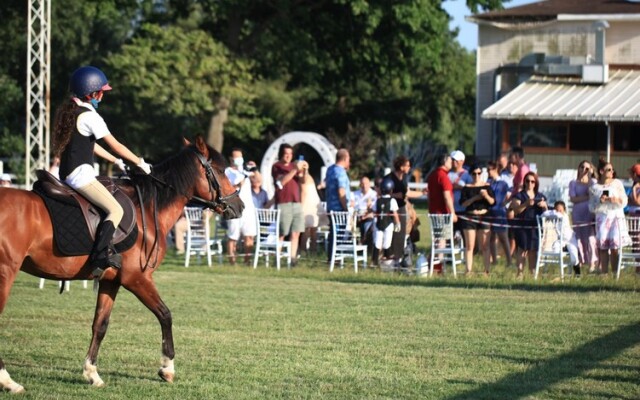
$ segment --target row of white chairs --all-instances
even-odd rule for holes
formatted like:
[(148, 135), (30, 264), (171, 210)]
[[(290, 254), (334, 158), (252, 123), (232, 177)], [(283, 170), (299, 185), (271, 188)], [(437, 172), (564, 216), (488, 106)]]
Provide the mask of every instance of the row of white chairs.
[[(333, 212), (329, 213), (331, 222), (332, 236), (332, 242), (329, 246), (332, 250), (329, 265), (330, 272), (337, 263), (343, 269), (346, 259), (353, 259), (354, 269), (357, 273), (359, 262), (366, 268), (367, 258), (367, 247), (357, 243), (357, 224), (355, 219), (356, 215), (350, 212)], [(291, 243), (280, 239), (279, 223), (280, 219), (280, 210), (274, 209), (256, 209), (256, 219), (258, 223), (258, 230), (255, 242), (255, 249), (253, 267), (257, 268), (260, 258), (264, 257), (265, 265), (269, 266), (270, 258), (274, 257), (277, 270), (281, 269), (281, 259), (285, 259), (288, 268), (292, 264)], [(185, 214), (189, 223), (185, 245), (185, 267), (189, 267), (189, 260), (192, 255), (207, 256), (207, 266), (211, 266), (211, 258), (214, 254), (219, 256), (219, 262), (222, 262), (222, 239), (217, 236), (219, 220), (215, 220), (214, 234), (212, 238), (210, 224), (207, 218), (203, 216), (202, 209), (195, 207), (185, 207)]]
[[(549, 266), (558, 266), (561, 279), (564, 279), (566, 267), (572, 273), (572, 269), (567, 260), (569, 256), (565, 246), (566, 246), (562, 233), (563, 217), (557, 216), (537, 216), (537, 228), (539, 237), (538, 252), (534, 275), (536, 280), (542, 270), (548, 271)], [(431, 254), (429, 265), (429, 276), (433, 275), (435, 263), (450, 264), (453, 276), (457, 276), (457, 266), (464, 264), (465, 248), (462, 239), (455, 237), (451, 215), (447, 214), (429, 214), (432, 239)], [(632, 239), (630, 244), (620, 249), (619, 253), (616, 279), (619, 279), (621, 272), (624, 268), (640, 266), (640, 217), (628, 216), (626, 220), (627, 226)]]

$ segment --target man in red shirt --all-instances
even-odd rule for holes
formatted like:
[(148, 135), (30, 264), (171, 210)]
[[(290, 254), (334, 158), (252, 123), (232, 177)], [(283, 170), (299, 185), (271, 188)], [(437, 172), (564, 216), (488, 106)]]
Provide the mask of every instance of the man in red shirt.
[[(452, 159), (450, 154), (444, 153), (437, 157), (437, 168), (427, 177), (429, 205), (429, 212), (433, 214), (452, 214), (452, 218), (453, 222), (458, 221), (453, 202), (453, 186), (448, 176), (448, 173), (452, 166)], [(439, 274), (442, 273), (442, 266), (441, 259), (434, 263), (433, 269)], [(439, 248), (445, 247), (445, 242), (441, 241), (436, 244)]]
[(308, 170), (308, 163), (301, 160), (293, 163), (293, 147), (288, 144), (284, 143), (280, 146), (278, 155), (279, 161), (274, 164), (272, 168), (272, 175), (276, 187), (275, 196), (276, 208), (280, 210), (280, 239), (283, 240), (285, 236), (290, 235), (291, 247), (291, 266), (297, 265), (297, 252), (300, 233), (305, 231), (304, 218), (303, 212), (301, 206), (300, 182), (304, 177)]
[(453, 221), (456, 222), (457, 218), (453, 202), (453, 185), (448, 177), (448, 173), (452, 166), (452, 160), (450, 154), (441, 154), (437, 160), (437, 167), (429, 176), (427, 180), (429, 196), (429, 212), (436, 214), (452, 214)]

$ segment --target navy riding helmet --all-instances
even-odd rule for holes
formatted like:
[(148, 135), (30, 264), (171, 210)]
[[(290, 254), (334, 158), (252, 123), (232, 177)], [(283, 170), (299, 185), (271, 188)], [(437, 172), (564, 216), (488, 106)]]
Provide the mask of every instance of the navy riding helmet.
[(106, 75), (98, 68), (91, 66), (83, 66), (74, 71), (70, 80), (70, 91), (79, 98), (83, 98), (91, 93), (102, 90), (104, 91), (113, 89), (109, 85)]
[(380, 185), (380, 189), (382, 194), (391, 194), (393, 191), (395, 186), (393, 180), (389, 178), (387, 178), (382, 181)]

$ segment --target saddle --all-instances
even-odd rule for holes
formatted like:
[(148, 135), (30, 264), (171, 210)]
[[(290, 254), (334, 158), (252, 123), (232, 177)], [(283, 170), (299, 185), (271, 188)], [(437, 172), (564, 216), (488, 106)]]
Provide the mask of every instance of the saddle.
[[(36, 170), (37, 181), (33, 184), (33, 192), (39, 195), (43, 200), (50, 215), (53, 227), (54, 237), (54, 244), (63, 255), (74, 256), (91, 254), (97, 229), (105, 214), (102, 210), (92, 204), (81, 195), (69, 186), (60, 181), (48, 172), (43, 170)], [(98, 181), (106, 187), (123, 208), (124, 215), (114, 235), (113, 243), (116, 251), (120, 253), (132, 247), (137, 240), (138, 232), (136, 220), (136, 210), (131, 198), (109, 177), (97, 177)]]

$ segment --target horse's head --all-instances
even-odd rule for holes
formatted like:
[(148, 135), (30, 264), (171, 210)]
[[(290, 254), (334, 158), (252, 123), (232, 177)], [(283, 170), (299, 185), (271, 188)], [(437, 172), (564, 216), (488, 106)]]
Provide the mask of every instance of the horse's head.
[[(238, 197), (238, 192), (226, 176), (224, 172), (224, 161), (221, 155), (215, 150), (206, 144), (203, 138), (198, 136), (195, 141), (193, 149), (199, 164), (200, 164), (202, 173), (195, 186), (194, 197), (204, 200), (216, 212), (221, 215), (226, 219), (232, 219), (241, 217), (244, 206), (243, 201)], [(185, 146), (191, 144), (185, 138)]]

